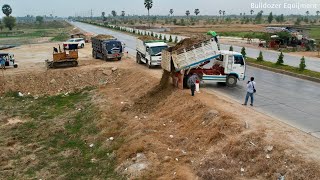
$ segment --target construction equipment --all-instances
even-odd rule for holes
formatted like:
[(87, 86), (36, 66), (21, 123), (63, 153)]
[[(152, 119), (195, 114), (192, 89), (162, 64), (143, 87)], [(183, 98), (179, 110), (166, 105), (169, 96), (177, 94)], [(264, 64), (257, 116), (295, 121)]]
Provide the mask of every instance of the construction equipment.
[(136, 58), (136, 62), (139, 64), (143, 63), (147, 65), (150, 68), (154, 66), (160, 66), (162, 57), (161, 58), (162, 50), (163, 50), (168, 48), (168, 44), (161, 40), (155, 40), (151, 37), (147, 36), (143, 36), (138, 38), (137, 39), (137, 47), (136, 52), (137, 50)]
[(110, 60), (114, 59), (121, 60), (121, 59), (123, 56), (123, 51), (124, 51), (122, 43), (112, 36), (106, 35), (97, 35), (91, 39), (92, 43), (92, 54), (93, 58), (97, 59), (99, 58), (105, 60)]
[(191, 87), (187, 82), (191, 75), (196, 74), (202, 81), (221, 82), (231, 87), (236, 85), (238, 80), (245, 80), (245, 73), (246, 69), (245, 64), (245, 60), (241, 54), (236, 52), (226, 51), (222, 51), (218, 50), (218, 45), (214, 39), (209, 39), (202, 41), (195, 44), (188, 44), (185, 48), (177, 50), (170, 51), (170, 49), (162, 51), (162, 62), (161, 67), (167, 71), (172, 72), (173, 76), (173, 81), (178, 88)]
[(71, 44), (73, 45), (69, 45), (69, 49), (67, 52), (66, 50), (62, 51), (60, 46), (59, 44), (59, 49), (58, 49), (54, 47), (53, 54), (53, 61), (46, 60), (47, 69), (48, 68), (57, 68), (70, 67), (74, 67), (78, 66), (78, 52), (77, 48), (78, 44)]

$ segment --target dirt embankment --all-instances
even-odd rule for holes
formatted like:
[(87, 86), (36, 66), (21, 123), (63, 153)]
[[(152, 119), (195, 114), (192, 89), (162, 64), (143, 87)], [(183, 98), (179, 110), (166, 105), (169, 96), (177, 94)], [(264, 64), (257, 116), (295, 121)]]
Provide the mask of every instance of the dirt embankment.
[[(100, 123), (100, 128), (108, 128), (102, 135), (107, 137), (111, 136), (124, 139), (124, 143), (116, 153), (119, 165), (118, 171), (127, 175), (128, 178), (167, 179), (275, 179), (283, 175), (287, 179), (317, 179), (320, 175), (318, 158), (313, 160), (305, 151), (298, 148), (282, 133), (259, 123), (270, 123), (278, 127), (277, 123), (269, 119), (258, 119), (256, 112), (250, 112), (250, 117), (246, 119), (237, 119), (237, 112), (230, 113), (223, 108), (236, 108), (231, 104), (223, 101), (217, 97), (204, 94), (194, 98), (184, 91), (177, 90), (167, 86), (161, 86), (156, 79), (146, 78), (144, 72), (127, 71), (117, 82), (114, 87), (108, 87), (99, 92), (107, 97), (112, 89), (117, 89), (112, 98), (116, 105), (112, 108), (112, 112), (117, 117), (109, 118), (111, 111), (105, 111), (104, 115), (108, 120)], [(316, 146), (307, 150), (309, 154), (317, 155), (316, 148), (320, 146), (318, 141)], [(212, 98), (215, 102), (207, 103), (202, 101), (203, 97)], [(314, 142), (310, 136), (304, 143)], [(304, 136), (296, 132), (299, 137)]]

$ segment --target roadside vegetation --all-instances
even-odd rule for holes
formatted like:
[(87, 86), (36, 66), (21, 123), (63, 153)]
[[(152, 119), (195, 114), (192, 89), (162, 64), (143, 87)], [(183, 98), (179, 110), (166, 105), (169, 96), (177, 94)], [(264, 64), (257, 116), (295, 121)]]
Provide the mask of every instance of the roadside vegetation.
[[(103, 147), (103, 140), (93, 138), (100, 132), (95, 123), (97, 119), (101, 118), (98, 109), (91, 101), (93, 90), (87, 89), (81, 91), (69, 94), (63, 94), (55, 96), (37, 97), (26, 96), (22, 97), (16, 92), (11, 92), (2, 97), (0, 103), (0, 110), (1, 116), (7, 124), (1, 124), (0, 144), (2, 153), (2, 163), (9, 164), (0, 171), (5, 170), (0, 175), (0, 179), (48, 179), (52, 178), (75, 179), (89, 179), (93, 177), (100, 179), (123, 179), (115, 171), (115, 156), (113, 152), (120, 146), (116, 145), (108, 148)], [(10, 173), (10, 169), (14, 169), (14, 173)], [(114, 144), (121, 144), (121, 140)]]

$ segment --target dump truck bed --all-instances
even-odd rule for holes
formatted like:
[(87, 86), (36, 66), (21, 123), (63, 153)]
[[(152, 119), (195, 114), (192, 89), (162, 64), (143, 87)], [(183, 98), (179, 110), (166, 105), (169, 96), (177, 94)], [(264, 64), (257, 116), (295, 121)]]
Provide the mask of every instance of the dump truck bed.
[(217, 43), (212, 39), (209, 39), (196, 44), (194, 44), (189, 47), (183, 49), (177, 50), (171, 52), (168, 50), (164, 50), (162, 53), (162, 62), (161, 64), (162, 68), (169, 72), (174, 71), (178, 71), (191, 68), (196, 67), (200, 64), (206, 61), (214, 58), (219, 57), (219, 51)]

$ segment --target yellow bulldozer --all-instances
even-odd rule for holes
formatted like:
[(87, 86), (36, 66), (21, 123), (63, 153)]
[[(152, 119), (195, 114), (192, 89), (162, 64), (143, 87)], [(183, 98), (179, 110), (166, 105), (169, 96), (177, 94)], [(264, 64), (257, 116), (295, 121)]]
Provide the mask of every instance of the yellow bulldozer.
[(64, 49), (63, 52), (61, 49), (59, 44), (59, 49), (58, 49), (54, 47), (53, 50), (53, 59), (52, 61), (46, 60), (46, 64), (48, 69), (51, 68), (59, 68), (70, 67), (74, 67), (78, 66), (78, 55), (77, 44), (73, 44), (75, 45), (69, 45), (69, 47), (68, 51)]

